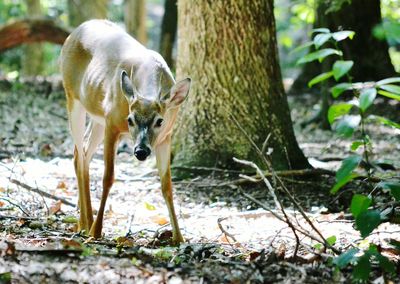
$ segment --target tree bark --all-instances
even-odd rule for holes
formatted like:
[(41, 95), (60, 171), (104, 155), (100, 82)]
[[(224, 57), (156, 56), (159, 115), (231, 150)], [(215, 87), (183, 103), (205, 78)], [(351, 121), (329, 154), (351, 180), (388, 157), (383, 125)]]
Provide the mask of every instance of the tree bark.
[(178, 48), (177, 75), (178, 79), (188, 75), (193, 79), (192, 89), (187, 100), (182, 108), (175, 132), (175, 162), (185, 165), (234, 167), (232, 157), (244, 158), (260, 162), (260, 156), (240, 129), (231, 118), (232, 115), (251, 139), (260, 148), (268, 136), (267, 148), (272, 148), (271, 158), (273, 167), (277, 169), (304, 168), (310, 165), (299, 148), (294, 135), (290, 114), (283, 86), (278, 58), (275, 23), (272, 0), (255, 0), (251, 1), (241, 0), (214, 1), (200, 0), (178, 0)]
[(141, 44), (146, 44), (147, 40), (146, 16), (146, 0), (125, 0), (125, 11), (124, 20), (127, 32), (137, 39)]
[[(23, 75), (29, 76), (40, 75), (44, 70), (44, 60), (43, 43), (33, 43), (28, 45), (24, 46), (24, 51), (22, 71)], [(38, 18), (43, 16), (42, 6), (41, 5), (40, 0), (26, 0), (27, 8), (27, 12), (30, 18)]]
[(166, 61), (169, 67), (172, 68), (174, 67), (173, 52), (173, 48), (176, 36), (177, 28), (177, 0), (165, 0), (165, 10), (162, 22), (161, 31), (160, 48), (160, 52)]
[(8, 24), (4, 26), (0, 27), (0, 52), (13, 48), (24, 43), (42, 42), (44, 41), (51, 42), (57, 44), (63, 44), (65, 40), (69, 35), (70, 31), (63, 27), (57, 24), (54, 20), (46, 19), (25, 19)]
[[(340, 10), (335, 12), (325, 13), (329, 7), (320, 0), (316, 15), (315, 28), (326, 27), (332, 31), (345, 30), (352, 30), (356, 33), (353, 40), (344, 40), (338, 44), (343, 49), (345, 60), (354, 60), (354, 65), (350, 72), (354, 82), (375, 81), (395, 75), (395, 71), (390, 59), (388, 51), (388, 45), (386, 41), (381, 41), (375, 38), (372, 33), (373, 28), (382, 21), (380, 6), (380, 0), (353, 0), (349, 3), (345, 2)], [(295, 81), (290, 92), (295, 93), (307, 90), (307, 82), (317, 75), (325, 71), (320, 63), (316, 62), (311, 62), (304, 66), (302, 72)]]
[(98, 0), (94, 1), (82, 0), (68, 0), (68, 12), (69, 26), (76, 27), (86, 20), (95, 19), (105, 19), (107, 16), (107, 10), (108, 0)]

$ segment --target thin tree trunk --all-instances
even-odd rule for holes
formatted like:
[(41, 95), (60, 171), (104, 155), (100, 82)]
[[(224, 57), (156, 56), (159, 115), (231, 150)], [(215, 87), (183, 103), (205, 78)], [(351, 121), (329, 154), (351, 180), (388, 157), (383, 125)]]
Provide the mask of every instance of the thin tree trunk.
[(177, 28), (177, 0), (165, 0), (165, 10), (162, 22), (161, 31), (160, 48), (160, 52), (166, 61), (170, 68), (174, 67), (173, 53), (173, 49), (176, 36)]
[(108, 0), (98, 0), (94, 1), (82, 0), (68, 0), (68, 14), (69, 22), (70, 26), (75, 27), (79, 25), (83, 22), (87, 20), (94, 19), (105, 19), (107, 16), (107, 10)]
[[(34, 76), (42, 74), (44, 70), (44, 52), (42, 43), (32, 43), (24, 46), (23, 66), (22, 71), (23, 75), (28, 76)], [(43, 15), (42, 7), (40, 1), (41, 0), (26, 0), (27, 8), (27, 12), (30, 18), (38, 18)]]
[[(295, 138), (285, 93), (284, 93), (277, 51), (276, 32), (272, 0), (254, 0), (250, 1), (240, 0), (215, 1), (199, 0), (178, 0), (178, 48), (177, 77), (191, 76), (193, 80), (192, 89), (181, 111), (175, 132), (175, 163), (186, 165), (234, 167), (232, 157), (245, 158), (260, 162), (260, 157), (244, 133), (245, 132), (260, 149), (268, 136), (267, 149), (270, 148), (272, 163), (275, 169), (304, 168), (310, 165), (299, 148)], [(239, 128), (234, 121), (235, 120), (240, 124)]]
[(125, 11), (124, 20), (127, 31), (140, 42), (145, 45), (147, 41), (146, 14), (146, 0), (125, 0)]

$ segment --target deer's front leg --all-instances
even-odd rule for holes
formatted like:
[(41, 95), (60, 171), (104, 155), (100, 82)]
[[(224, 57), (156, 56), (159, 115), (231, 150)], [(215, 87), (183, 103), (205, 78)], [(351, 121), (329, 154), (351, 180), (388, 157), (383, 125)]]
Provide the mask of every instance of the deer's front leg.
[(114, 165), (116, 150), (117, 142), (119, 138), (120, 132), (114, 131), (110, 128), (106, 129), (104, 141), (104, 166), (103, 185), (103, 189), (100, 206), (98, 212), (96, 219), (91, 228), (90, 232), (90, 236), (93, 236), (95, 238), (100, 238), (101, 236), (103, 219), (105, 207), (108, 195), (113, 183), (114, 179)]
[(170, 154), (171, 140), (169, 136), (162, 144), (157, 146), (155, 150), (156, 150), (157, 167), (158, 167), (161, 183), (162, 193), (168, 209), (173, 232), (173, 244), (177, 245), (178, 244), (184, 242), (184, 240), (180, 231), (179, 226), (176, 215), (173, 202), (173, 197), (171, 176), (170, 163)]

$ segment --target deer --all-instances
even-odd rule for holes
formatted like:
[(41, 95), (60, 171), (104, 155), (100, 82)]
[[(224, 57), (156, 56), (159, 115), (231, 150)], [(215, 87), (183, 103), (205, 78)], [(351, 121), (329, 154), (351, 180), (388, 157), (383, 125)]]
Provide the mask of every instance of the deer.
[[(171, 137), (179, 108), (188, 95), (191, 84), (190, 77), (176, 82), (167, 64), (161, 55), (155, 51), (146, 48), (117, 25), (107, 20), (94, 19), (83, 23), (72, 32), (63, 44), (60, 57), (60, 67), (66, 98), (69, 126), (74, 146), (74, 165), (78, 186), (78, 199), (79, 215), (78, 230), (98, 239), (102, 236), (103, 219), (107, 199), (114, 180), (115, 159), (118, 142), (123, 135), (129, 136), (133, 142), (133, 154), (140, 161), (145, 161), (154, 151), (158, 172), (160, 177), (162, 194), (168, 209), (172, 233), (172, 244), (184, 242), (179, 226), (174, 206), (171, 176)], [(98, 146), (103, 142), (103, 148), (104, 170), (102, 182), (103, 187), (99, 209), (94, 221), (90, 193), (89, 164)], [(90, 123), (85, 123), (88, 116)]]

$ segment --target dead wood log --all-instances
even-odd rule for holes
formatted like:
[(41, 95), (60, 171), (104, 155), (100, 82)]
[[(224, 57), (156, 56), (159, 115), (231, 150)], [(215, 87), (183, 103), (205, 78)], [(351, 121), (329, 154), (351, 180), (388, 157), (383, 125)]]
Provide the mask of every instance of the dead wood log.
[(4, 51), (25, 43), (41, 42), (45, 41), (62, 45), (70, 33), (68, 29), (59, 24), (56, 20), (45, 18), (35, 18), (33, 19), (24, 19), (18, 20), (0, 27), (0, 52), (4, 52)]

